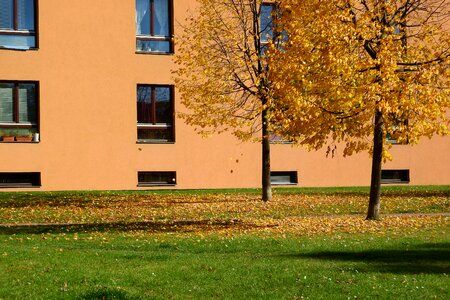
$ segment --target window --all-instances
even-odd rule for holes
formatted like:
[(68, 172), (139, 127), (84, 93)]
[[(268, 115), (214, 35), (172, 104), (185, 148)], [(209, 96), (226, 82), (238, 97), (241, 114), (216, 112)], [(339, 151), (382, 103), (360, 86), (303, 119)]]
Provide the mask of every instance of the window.
[(174, 124), (173, 101), (173, 86), (153, 85), (140, 85), (137, 86), (137, 121), (138, 141), (140, 142), (161, 143), (174, 141)]
[(273, 18), (272, 13), (274, 9), (274, 4), (267, 4), (261, 4), (260, 21), (261, 41), (263, 45), (267, 45), (269, 42), (273, 37)]
[(407, 117), (397, 117), (394, 115), (390, 115), (392, 116), (387, 116), (392, 118), (392, 123), (395, 124), (391, 127), (392, 132), (387, 134), (386, 137), (387, 141), (392, 144), (408, 144), (409, 142), (407, 137), (402, 139), (400, 138), (401, 134), (405, 132), (407, 133), (408, 131), (408, 125), (409, 125)]
[(27, 136), (31, 137), (33, 134), (38, 132), (38, 83), (33, 82), (0, 81), (0, 136), (4, 137), (9, 136), (15, 136), (17, 141), (17, 136)]
[(41, 174), (38, 172), (27, 172), (17, 173), (9, 172), (11, 173), (0, 172), (0, 188), (18, 188), (37, 187), (41, 187)]
[(381, 179), (381, 183), (386, 184), (390, 184), (409, 183), (410, 181), (410, 173), (408, 169), (405, 169), (401, 170), (382, 170)]
[(294, 185), (298, 184), (298, 178), (297, 171), (274, 171), (270, 173), (271, 180), (271, 184), (274, 185)]
[[(269, 139), (271, 144), (293, 144), (293, 142), (286, 138), (282, 137), (282, 136), (271, 133)], [(276, 124), (272, 124), (273, 127)]]
[(164, 171), (162, 172), (138, 172), (138, 186), (171, 186), (176, 185), (176, 172), (170, 171)]
[(136, 50), (139, 52), (164, 53), (173, 53), (172, 38), (172, 20), (171, 16), (172, 6), (172, 0), (136, 0)]
[(35, 14), (36, 10), (36, 0), (0, 0), (0, 48), (19, 49), (25, 50), (36, 47), (36, 18)]

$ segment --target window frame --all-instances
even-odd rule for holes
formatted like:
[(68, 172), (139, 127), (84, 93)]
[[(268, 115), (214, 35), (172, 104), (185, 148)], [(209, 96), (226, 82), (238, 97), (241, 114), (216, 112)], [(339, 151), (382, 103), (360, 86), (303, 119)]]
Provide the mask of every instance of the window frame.
[[(41, 173), (39, 172), (0, 172), (0, 188), (39, 188), (42, 186), (42, 182)], [(31, 180), (27, 183), (21, 182), (10, 182), (4, 183), (2, 178), (9, 176), (13, 178), (15, 177), (16, 178), (21, 175), (22, 175), (26, 178)], [(29, 176), (28, 178), (25, 176)]]
[[(382, 169), (381, 174), (381, 184), (409, 184), (411, 180), (411, 176), (410, 169)], [(399, 176), (394, 176), (397, 175)]]
[[(277, 8), (276, 4), (272, 2), (263, 2), (261, 5), (260, 9), (259, 24), (260, 38), (261, 48), (267, 47), (270, 41), (274, 39), (275, 34), (274, 21), (274, 12)], [(271, 8), (270, 13), (270, 20), (265, 28), (262, 28), (263, 21), (262, 16), (263, 18), (263, 7), (269, 7)], [(267, 34), (266, 30), (270, 31), (272, 36), (269, 35), (271, 34)]]
[[(151, 106), (153, 110), (153, 123), (139, 123), (139, 120), (137, 120), (137, 143), (142, 144), (171, 144), (175, 143), (175, 92), (174, 85), (168, 84), (144, 84), (138, 83), (136, 87), (136, 104), (137, 106), (138, 100), (138, 91), (139, 87), (147, 87), (151, 88)], [(172, 123), (156, 123), (157, 106), (156, 105), (156, 88), (169, 88), (170, 96), (171, 119)], [(139, 129), (164, 129), (171, 130), (172, 139), (167, 141), (154, 139), (139, 139)], [(138, 117), (138, 111), (136, 106), (136, 117)]]
[[(137, 186), (140, 187), (149, 187), (168, 186), (176, 186), (177, 184), (177, 176), (176, 171), (138, 171), (138, 182)], [(139, 181), (141, 174), (151, 174), (149, 173), (162, 174), (166, 174), (170, 176), (168, 177), (172, 177), (172, 181), (171, 182), (153, 181)]]
[[(299, 184), (298, 177), (298, 171), (271, 171), (270, 173), (270, 177), (271, 185), (277, 186), (277, 185), (281, 186), (286, 185), (294, 186)], [(289, 181), (282, 182), (278, 182), (273, 180), (276, 176), (289, 177)]]
[(4, 45), (0, 44), (0, 49), (15, 50), (25, 51), (28, 50), (37, 50), (39, 47), (38, 31), (39, 17), (39, 9), (38, 0), (33, 0), (34, 16), (34, 30), (22, 30), (18, 28), (18, 0), (13, 0), (13, 16), (12, 14), (13, 21), (13, 29), (0, 29), (0, 35), (30, 36), (34, 36), (34, 47), (14, 46)]
[[(144, 54), (165, 55), (169, 55), (174, 53), (174, 37), (173, 39), (174, 31), (174, 27), (173, 22), (174, 24), (173, 0), (167, 0), (168, 8), (168, 32), (169, 32), (168, 36), (159, 36), (154, 34), (154, 20), (155, 16), (154, 9), (154, 0), (149, 0), (150, 17), (149, 18), (151, 23), (147, 25), (150, 27), (150, 33), (147, 35), (138, 35), (136, 32), (136, 54)], [(145, 51), (137, 49), (137, 42), (140, 41), (165, 41), (169, 43), (169, 51), (165, 52), (166, 51)], [(134, 25), (137, 26), (137, 24)]]
[[(12, 113), (13, 117), (13, 123), (0, 123), (0, 129), (10, 129), (14, 130), (25, 129), (36, 129), (36, 133), (40, 133), (40, 86), (39, 81), (32, 81), (4, 80), (0, 80), (0, 83), (14, 84), (13, 91), (13, 101), (12, 105), (13, 109)], [(24, 123), (20, 123), (20, 109), (19, 105), (20, 101), (19, 96), (19, 84), (34, 84), (35, 94), (35, 116), (36, 120), (34, 124), (31, 122)]]

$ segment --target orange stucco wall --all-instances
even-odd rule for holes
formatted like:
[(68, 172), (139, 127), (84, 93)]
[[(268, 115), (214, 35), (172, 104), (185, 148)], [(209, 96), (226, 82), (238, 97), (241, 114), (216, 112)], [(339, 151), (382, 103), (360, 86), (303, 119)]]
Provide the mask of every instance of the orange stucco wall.
[[(224, 135), (203, 139), (179, 119), (175, 120), (176, 140), (175, 144), (136, 144), (136, 87), (137, 83), (160, 84), (171, 84), (172, 55), (135, 54), (135, 1), (111, 0), (87, 0), (65, 1), (39, 0), (39, 50), (26, 51), (0, 50), (0, 80), (37, 80), (40, 85), (40, 131), (41, 141), (37, 143), (0, 143), (0, 172), (41, 172), (42, 186), (40, 190), (117, 189), (137, 189), (137, 171), (177, 171), (177, 188), (213, 188), (256, 187), (260, 186), (260, 145), (243, 143), (230, 136)], [(273, 145), (272, 150), (272, 170), (277, 171), (298, 171), (300, 186), (328, 186), (369, 185), (370, 159), (366, 153), (344, 159), (339, 153), (333, 158), (325, 158), (325, 150), (309, 153), (304, 150), (286, 145)], [(411, 184), (450, 184), (450, 138), (438, 138), (427, 140), (415, 147), (396, 145), (391, 149), (395, 160), (384, 165), (386, 169), (411, 169)], [(186, 11), (193, 6), (194, 0), (176, 0), (174, 4), (175, 31), (186, 16)], [(176, 92), (175, 110), (180, 110), (179, 98)]]

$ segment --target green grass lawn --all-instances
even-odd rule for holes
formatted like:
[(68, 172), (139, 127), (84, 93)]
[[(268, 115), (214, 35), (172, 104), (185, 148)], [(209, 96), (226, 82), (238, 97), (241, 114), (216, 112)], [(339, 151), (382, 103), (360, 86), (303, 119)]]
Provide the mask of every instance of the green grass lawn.
[(229, 237), (213, 235), (193, 236), (134, 233), (13, 235), (0, 235), (0, 299), (299, 299), (303, 298), (318, 299), (449, 299), (450, 243), (448, 227), (436, 227), (405, 236), (391, 235), (332, 234), (313, 237), (291, 236), (285, 237), (242, 235)]
[[(256, 190), (196, 191), (9, 193), (0, 193), (0, 299), (303, 299), (450, 299), (450, 217), (439, 215), (386, 216), (380, 221), (363, 221), (368, 192), (368, 188), (338, 188), (334, 189), (276, 189), (273, 203), (261, 204)], [(381, 209), (386, 213), (449, 213), (450, 187), (393, 187), (384, 190)]]

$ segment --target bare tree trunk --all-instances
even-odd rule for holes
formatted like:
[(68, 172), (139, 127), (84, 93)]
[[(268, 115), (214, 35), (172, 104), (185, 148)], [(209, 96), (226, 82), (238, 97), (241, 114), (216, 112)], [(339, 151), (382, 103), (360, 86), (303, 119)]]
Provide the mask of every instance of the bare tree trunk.
[(265, 202), (272, 200), (272, 191), (270, 175), (271, 168), (270, 165), (270, 139), (269, 126), (267, 118), (268, 110), (266, 107), (262, 112), (262, 200)]
[(382, 113), (378, 109), (375, 113), (374, 138), (373, 143), (372, 171), (371, 176), (371, 182), (369, 203), (367, 215), (366, 220), (375, 220), (379, 219), (380, 205), (381, 183), (382, 156), (383, 148), (383, 117)]

